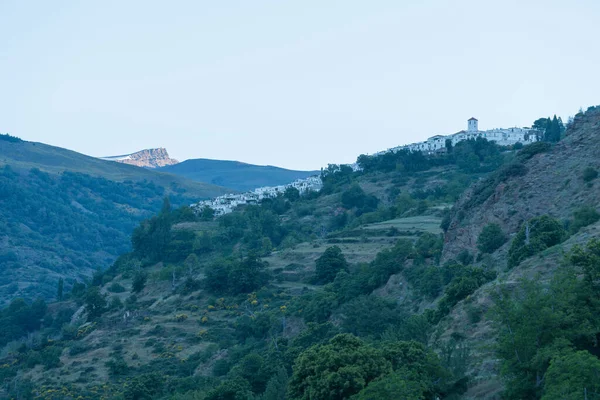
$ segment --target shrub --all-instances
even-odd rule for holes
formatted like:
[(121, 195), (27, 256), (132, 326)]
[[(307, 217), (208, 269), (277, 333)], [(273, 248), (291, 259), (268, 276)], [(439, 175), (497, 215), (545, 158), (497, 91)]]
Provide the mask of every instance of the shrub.
[(112, 292), (113, 293), (122, 293), (126, 291), (126, 289), (120, 284), (116, 282), (114, 283), (113, 283), (108, 287), (108, 291)]
[(596, 210), (596, 209), (590, 206), (584, 206), (574, 211), (573, 216), (573, 221), (570, 226), (570, 232), (573, 234), (583, 227), (587, 226), (596, 222), (600, 219), (600, 214)]
[(523, 160), (527, 160), (538, 154), (549, 151), (552, 147), (550, 143), (546, 142), (539, 141), (528, 145), (523, 147), (517, 154), (518, 157)]
[(562, 242), (565, 237), (565, 230), (560, 222), (547, 215), (543, 215), (532, 219), (523, 224), (512, 243), (509, 252), (508, 266), (513, 267), (517, 265), (523, 260), (546, 249)]
[(583, 172), (582, 177), (585, 183), (586, 182), (590, 182), (597, 178), (598, 176), (598, 172), (595, 168), (591, 167), (587, 167)]
[(322, 284), (328, 283), (333, 281), (338, 272), (348, 269), (348, 264), (341, 250), (338, 246), (333, 246), (326, 249), (324, 253), (316, 261), (316, 282)]
[(499, 225), (495, 223), (493, 223), (485, 226), (479, 236), (477, 241), (478, 249), (483, 253), (492, 253), (503, 245), (507, 240), (506, 236)]

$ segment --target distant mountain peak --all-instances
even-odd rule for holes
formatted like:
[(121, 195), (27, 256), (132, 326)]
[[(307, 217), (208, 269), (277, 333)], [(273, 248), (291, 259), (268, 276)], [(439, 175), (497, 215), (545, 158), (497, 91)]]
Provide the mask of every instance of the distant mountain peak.
[(180, 163), (177, 160), (170, 158), (166, 148), (154, 148), (152, 149), (146, 149), (129, 154), (116, 156), (100, 157), (101, 159), (111, 161), (148, 168), (157, 168)]

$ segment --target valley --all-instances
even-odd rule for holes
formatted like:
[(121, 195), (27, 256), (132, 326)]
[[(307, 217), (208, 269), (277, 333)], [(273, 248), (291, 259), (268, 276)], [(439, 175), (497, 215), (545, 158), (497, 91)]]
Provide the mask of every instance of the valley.
[[(568, 386), (576, 390), (595, 390), (589, 379), (597, 367), (595, 337), (600, 331), (596, 302), (598, 257), (600, 225), (597, 158), (593, 153), (600, 145), (600, 109), (592, 107), (575, 117), (559, 142), (542, 141), (523, 146), (503, 147), (483, 139), (461, 141), (447, 153), (430, 155), (405, 151), (358, 157), (359, 170), (343, 165), (331, 165), (321, 173), (322, 189), (301, 194), (289, 190), (255, 204), (242, 205), (220, 217), (163, 201), (159, 212), (148, 216), (133, 230), (131, 250), (125, 249), (114, 263), (88, 280), (78, 280), (53, 303), (26, 303), (14, 300), (1, 313), (2, 322), (12, 328), (0, 336), (3, 346), (0, 374), (5, 383), (3, 394), (30, 393), (36, 398), (177, 399), (302, 399), (309, 392), (312, 399), (371, 399), (375, 398), (446, 399), (552, 398), (550, 394), (561, 393), (566, 378), (587, 386)], [(574, 363), (586, 363), (588, 369), (569, 368)], [(23, 323), (19, 311), (31, 316)], [(535, 376), (547, 376), (541, 385)], [(349, 390), (344, 382), (357, 382)]]

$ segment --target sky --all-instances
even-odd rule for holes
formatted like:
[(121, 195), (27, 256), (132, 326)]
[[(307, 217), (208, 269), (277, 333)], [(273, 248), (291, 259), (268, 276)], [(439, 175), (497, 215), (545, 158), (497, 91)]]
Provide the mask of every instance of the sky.
[(565, 119), (582, 108), (600, 104), (600, 54), (597, 41), (600, 36), (600, 2), (596, 0), (553, 1), (473, 0), (334, 0), (122, 1), (0, 0), (0, 132), (73, 150), (93, 156), (122, 155), (146, 148), (163, 147), (176, 159), (205, 158), (233, 160), (296, 169), (318, 169), (330, 163), (351, 163), (357, 156), (466, 129), (467, 118), (478, 117), (480, 129), (531, 125), (536, 118), (557, 114)]

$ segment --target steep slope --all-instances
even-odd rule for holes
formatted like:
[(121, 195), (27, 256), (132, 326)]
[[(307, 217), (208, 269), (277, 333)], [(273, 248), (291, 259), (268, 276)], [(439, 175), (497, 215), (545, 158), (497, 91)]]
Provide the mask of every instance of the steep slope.
[[(540, 215), (547, 214), (562, 221), (571, 218), (574, 209), (583, 206), (597, 207), (600, 203), (600, 185), (584, 181), (583, 173), (587, 168), (600, 169), (600, 159), (597, 154), (600, 147), (600, 110), (592, 109), (586, 113), (578, 115), (567, 131), (564, 139), (551, 148), (545, 148), (543, 143), (537, 143), (538, 154), (525, 154), (515, 164), (523, 167), (516, 173), (497, 174), (470, 188), (453, 208), (452, 221), (446, 234), (443, 260), (447, 260), (456, 256), (465, 249), (473, 254), (477, 253), (477, 239), (483, 227), (490, 223), (498, 223), (507, 234), (514, 235), (524, 221)], [(500, 259), (505, 257), (510, 241), (496, 254)]]
[(89, 278), (96, 269), (108, 267), (117, 256), (130, 247), (130, 233), (137, 223), (160, 209), (163, 197), (169, 195), (174, 204), (181, 205), (223, 193), (225, 189), (184, 179), (173, 175), (97, 159), (71, 151), (39, 143), (9, 140), (0, 140), (0, 254), (0, 304), (18, 296), (33, 298), (39, 296), (50, 298), (55, 297), (57, 280), (62, 277), (66, 278), (66, 287), (70, 287), (74, 281)]
[(154, 149), (146, 149), (133, 153), (124, 155), (116, 156), (100, 157), (104, 160), (113, 161), (125, 164), (148, 168), (157, 168), (176, 164), (180, 161), (170, 158), (166, 148), (156, 148)]
[[(469, 189), (453, 208), (451, 221), (444, 239), (443, 261), (454, 259), (465, 249), (473, 255), (478, 254), (477, 239), (485, 226), (492, 223), (499, 225), (508, 238), (505, 244), (489, 255), (483, 255), (481, 264), (498, 272), (497, 279), (484, 285), (466, 299), (458, 303), (439, 324), (436, 340), (460, 337), (465, 348), (469, 349), (468, 371), (473, 378), (465, 399), (498, 398), (507, 384), (501, 377), (501, 361), (495, 351), (500, 327), (494, 322), (490, 311), (494, 305), (493, 299), (503, 290), (513, 294), (522, 289), (524, 278), (543, 286), (545, 291), (569, 263), (565, 258), (575, 245), (584, 246), (592, 239), (600, 237), (600, 223), (594, 217), (588, 220), (589, 225), (566, 234), (564, 241), (526, 258), (517, 265), (508, 265), (510, 247), (518, 232), (527, 220), (547, 214), (559, 221), (567, 228), (573, 224), (575, 211), (585, 207), (598, 210), (600, 206), (600, 182), (594, 177), (600, 169), (600, 108), (591, 107), (585, 114), (579, 113), (567, 130), (565, 138), (552, 147), (536, 146), (537, 150), (517, 157), (515, 161), (523, 166), (518, 174), (498, 174), (480, 182)], [(529, 318), (533, 318), (541, 311), (541, 307)], [(558, 321), (564, 320), (565, 316), (560, 316)], [(532, 224), (531, 233), (536, 228)]]
[(206, 182), (212, 184), (231, 188), (240, 191), (250, 190), (258, 187), (283, 185), (290, 183), (295, 180), (318, 174), (318, 171), (300, 171), (290, 170), (272, 166), (263, 166), (255, 165), (234, 161), (226, 161), (206, 159), (193, 159), (184, 161), (178, 164), (160, 168), (161, 171), (172, 173), (199, 182)]

